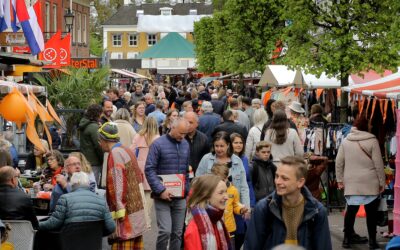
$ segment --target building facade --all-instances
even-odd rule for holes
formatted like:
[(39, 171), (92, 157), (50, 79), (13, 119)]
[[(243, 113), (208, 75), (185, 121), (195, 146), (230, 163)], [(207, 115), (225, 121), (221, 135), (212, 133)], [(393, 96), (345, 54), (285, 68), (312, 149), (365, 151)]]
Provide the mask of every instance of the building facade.
[[(89, 47), (89, 30), (90, 8), (90, 0), (72, 0), (72, 10), (74, 15), (74, 19), (72, 33), (72, 43), (71, 58), (85, 58), (90, 56)], [(68, 30), (65, 24), (64, 16), (70, 7), (71, 2), (62, 0), (36, 0), (41, 2), (42, 15), (41, 17), (43, 26), (42, 28), (45, 42), (59, 30), (62, 30), (62, 36), (66, 35)], [(27, 43), (22, 30), (14, 33), (9, 30), (5, 32), (0, 33), (0, 45), (5, 52), (26, 53), (27, 51)]]
[[(129, 0), (125, 0), (124, 5), (108, 20), (103, 25), (103, 49), (107, 52), (107, 56), (110, 60), (125, 59), (134, 59), (138, 58), (140, 54), (155, 44), (169, 33), (150, 33), (138, 32), (138, 16), (143, 15), (211, 15), (213, 11), (213, 6), (209, 3), (151, 3), (147, 4), (138, 2), (132, 4)], [(180, 35), (189, 41), (193, 41), (193, 34), (189, 32), (187, 33), (180, 33)]]

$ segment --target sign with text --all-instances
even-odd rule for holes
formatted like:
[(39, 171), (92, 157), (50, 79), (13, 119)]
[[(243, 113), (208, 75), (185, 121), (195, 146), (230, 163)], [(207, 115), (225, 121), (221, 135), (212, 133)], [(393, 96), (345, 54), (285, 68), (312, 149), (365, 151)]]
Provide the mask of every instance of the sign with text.
[(92, 69), (99, 68), (100, 66), (100, 58), (71, 58), (71, 66), (77, 68), (85, 68)]

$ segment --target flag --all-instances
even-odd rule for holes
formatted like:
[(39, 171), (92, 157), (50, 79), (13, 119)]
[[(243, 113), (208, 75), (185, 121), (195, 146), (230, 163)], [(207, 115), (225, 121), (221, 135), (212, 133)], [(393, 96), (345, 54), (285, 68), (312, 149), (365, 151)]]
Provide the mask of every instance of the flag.
[[(25, 0), (16, 0), (16, 13), (19, 21), (24, 33), (26, 39), (31, 50), (32, 55), (36, 55), (41, 52), (44, 48), (44, 40), (42, 31), (38, 23), (35, 11), (32, 5), (29, 9), (26, 7)], [(38, 1), (36, 4), (40, 4)]]
[(44, 51), (41, 53), (43, 60), (53, 62), (51, 65), (47, 65), (44, 67), (49, 68), (58, 68), (60, 65), (60, 60), (59, 51), (61, 40), (61, 31), (59, 31), (46, 42)]
[(20, 28), (20, 26), (16, 13), (16, 0), (4, 0), (5, 2), (4, 6), (5, 14), (5, 20), (8, 28), (12, 28), (13, 32), (17, 32)]
[(71, 34), (69, 33), (63, 38), (65, 39), (61, 40), (59, 51), (60, 61), (60, 65), (63, 66), (68, 66), (70, 65), (70, 61), (71, 41)]
[(7, 24), (5, 20), (5, 1), (7, 0), (0, 0), (0, 32), (2, 32), (8, 28)]

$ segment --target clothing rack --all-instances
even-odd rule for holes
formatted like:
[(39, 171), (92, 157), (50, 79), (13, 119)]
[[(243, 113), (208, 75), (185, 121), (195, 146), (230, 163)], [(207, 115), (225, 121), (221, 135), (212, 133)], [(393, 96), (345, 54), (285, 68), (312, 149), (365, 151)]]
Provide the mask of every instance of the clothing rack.
[[(336, 178), (331, 178), (332, 167), (330, 168), (331, 165), (335, 163), (335, 159), (330, 158), (328, 153), (327, 150), (326, 143), (326, 139), (328, 135), (328, 131), (330, 128), (334, 128), (343, 127), (347, 124), (343, 123), (331, 123), (315, 122), (311, 121), (310, 124), (310, 128), (322, 128), (322, 145), (323, 143), (322, 150), (322, 154), (320, 155), (328, 157), (328, 165), (325, 171), (325, 172), (327, 176), (327, 185), (324, 185), (324, 184), (321, 177), (320, 178), (320, 182), (323, 188), (326, 195), (326, 205), (328, 213), (333, 209), (342, 209), (346, 206), (344, 205), (337, 205), (331, 204), (332, 202), (330, 198), (331, 194), (332, 191), (334, 192), (337, 190), (331, 190), (330, 189), (330, 183), (334, 181), (335, 181)], [(337, 194), (336, 199), (339, 203), (339, 198)], [(335, 171), (335, 167), (333, 167), (333, 171)]]

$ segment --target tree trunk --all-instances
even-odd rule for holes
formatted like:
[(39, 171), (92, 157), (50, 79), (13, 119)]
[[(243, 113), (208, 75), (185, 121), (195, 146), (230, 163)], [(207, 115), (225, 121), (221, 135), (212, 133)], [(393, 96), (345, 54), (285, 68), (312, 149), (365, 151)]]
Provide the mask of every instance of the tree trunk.
[[(343, 123), (347, 122), (348, 115), (347, 111), (348, 107), (348, 93), (346, 93), (342, 92), (340, 100), (340, 122)], [(341, 76), (341, 87), (345, 87), (349, 85), (349, 74), (345, 73), (342, 73)]]

